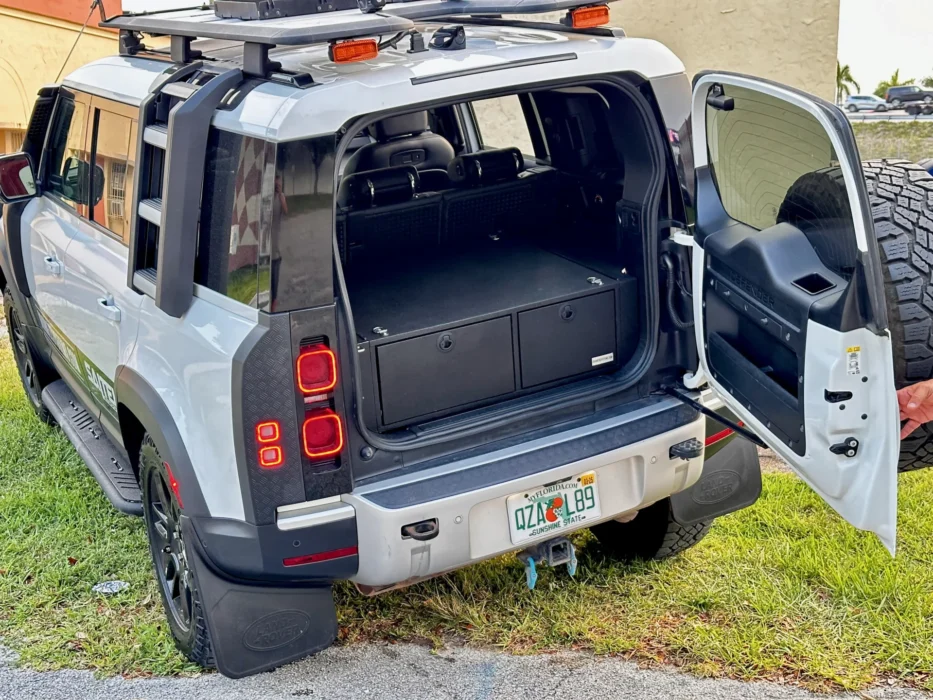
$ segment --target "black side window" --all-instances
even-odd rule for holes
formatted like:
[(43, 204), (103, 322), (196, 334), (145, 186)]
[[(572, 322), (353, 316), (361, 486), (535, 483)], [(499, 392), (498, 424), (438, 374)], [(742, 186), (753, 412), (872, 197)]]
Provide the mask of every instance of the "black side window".
[(69, 96), (62, 96), (59, 101), (50, 137), (45, 170), (46, 176), (45, 190), (55, 193), (71, 205), (83, 216), (88, 215), (89, 155), (86, 150), (86, 137), (88, 118), (88, 109), (86, 104), (76, 101)]
[(202, 200), (195, 282), (255, 308), (267, 306), (270, 283), (270, 249), (269, 230), (271, 225), (273, 201), (274, 146), (262, 140), (213, 129), (209, 138)]

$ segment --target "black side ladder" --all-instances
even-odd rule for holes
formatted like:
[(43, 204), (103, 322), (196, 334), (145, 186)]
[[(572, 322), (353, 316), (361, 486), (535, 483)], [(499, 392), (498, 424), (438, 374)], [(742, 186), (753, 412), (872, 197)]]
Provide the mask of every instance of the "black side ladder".
[(226, 94), (242, 82), (244, 73), (239, 69), (231, 69), (218, 74), (207, 70), (201, 61), (178, 65), (163, 75), (140, 105), (136, 159), (135, 212), (131, 220), (130, 257), (127, 283), (131, 287), (154, 298), (157, 308), (177, 319), (188, 310), (193, 296), (194, 272), (200, 207), (208, 137), (212, 115)]

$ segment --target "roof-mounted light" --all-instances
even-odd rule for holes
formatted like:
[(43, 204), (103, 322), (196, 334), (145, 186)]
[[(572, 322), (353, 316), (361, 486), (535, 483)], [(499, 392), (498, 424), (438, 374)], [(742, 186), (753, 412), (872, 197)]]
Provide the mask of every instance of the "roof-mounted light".
[(329, 53), (330, 59), (335, 63), (348, 63), (369, 60), (375, 58), (378, 54), (378, 42), (374, 39), (359, 39), (334, 43), (330, 44)]
[(579, 7), (569, 11), (565, 23), (575, 29), (593, 28), (605, 25), (610, 22), (610, 15), (608, 5), (594, 5), (596, 6)]

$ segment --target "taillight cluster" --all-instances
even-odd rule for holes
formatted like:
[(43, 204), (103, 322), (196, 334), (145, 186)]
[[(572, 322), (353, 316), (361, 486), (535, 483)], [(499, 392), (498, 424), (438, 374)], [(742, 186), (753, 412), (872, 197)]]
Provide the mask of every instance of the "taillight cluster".
[[(311, 460), (333, 460), (342, 451), (344, 444), (344, 433), (341, 417), (334, 411), (333, 392), (338, 380), (336, 354), (321, 341), (302, 346), (295, 368), (296, 383), (305, 411), (302, 417), (301, 440), (304, 453)], [(259, 463), (262, 468), (273, 469), (284, 464), (285, 458), (281, 437), (280, 423), (274, 419), (256, 424), (256, 437)]]
[(296, 372), (296, 380), (306, 408), (302, 426), (302, 444), (305, 455), (312, 460), (322, 460), (333, 459), (342, 451), (344, 444), (344, 434), (341, 417), (334, 411), (332, 392), (337, 383), (337, 365), (335, 353), (323, 343), (316, 343), (302, 347), (297, 361)]

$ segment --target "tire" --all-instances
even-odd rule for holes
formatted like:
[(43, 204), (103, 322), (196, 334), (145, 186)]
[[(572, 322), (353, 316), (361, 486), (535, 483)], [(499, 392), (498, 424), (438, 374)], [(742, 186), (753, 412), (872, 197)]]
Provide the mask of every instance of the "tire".
[(702, 522), (689, 526), (680, 525), (673, 518), (670, 499), (666, 498), (638, 512), (634, 519), (627, 522), (609, 521), (592, 527), (591, 531), (596, 537), (604, 553), (611, 558), (626, 562), (650, 560), (661, 560), (675, 556), (695, 545), (706, 536), (712, 524), (712, 520)]
[(893, 108), (896, 109), (900, 108), (902, 104), (901, 100), (896, 98), (890, 101)]
[(20, 379), (28, 400), (31, 406), (40, 420), (49, 425), (54, 425), (55, 421), (41, 400), (42, 382), (38, 372), (35, 357), (9, 289), (5, 288), (3, 292), (3, 299), (4, 315), (14, 358)]
[(933, 96), (928, 95), (923, 98), (923, 102), (926, 104), (930, 104), (933, 103)]
[[(933, 377), (933, 289), (930, 282), (933, 269), (933, 177), (922, 166), (899, 160), (877, 160), (864, 163), (863, 168), (871, 200), (875, 232), (882, 262), (890, 331), (893, 343), (895, 383), (898, 389)], [(921, 427), (901, 443), (899, 471), (904, 472), (933, 466), (933, 423)]]
[(918, 165), (929, 173), (933, 174), (933, 158), (930, 158), (919, 161)]
[(858, 107), (853, 104), (849, 104), (846, 108), (850, 113), (854, 113), (858, 111)]
[(139, 457), (139, 471), (142, 488), (143, 512), (157, 583), (171, 634), (177, 647), (189, 660), (206, 668), (216, 668), (211, 640), (196, 579), (187, 564), (186, 550), (180, 522), (181, 508), (177, 497), (169, 486), (170, 481), (163, 460), (150, 436), (146, 434), (143, 439)]

